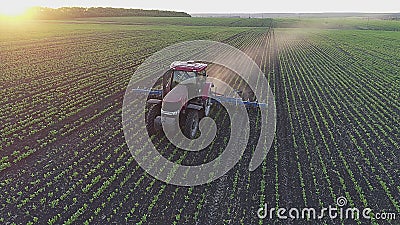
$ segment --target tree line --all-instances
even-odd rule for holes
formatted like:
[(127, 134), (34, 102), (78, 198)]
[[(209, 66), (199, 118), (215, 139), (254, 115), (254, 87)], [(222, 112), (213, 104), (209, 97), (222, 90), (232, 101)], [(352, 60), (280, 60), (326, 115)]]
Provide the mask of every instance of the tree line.
[(83, 8), (85, 7), (64, 7), (55, 9), (51, 8), (43, 7), (34, 7), (30, 9), (30, 15), (37, 19), (61, 19), (76, 18), (99, 17), (161, 17), (190, 17), (190, 15), (184, 12), (169, 11), (157, 10), (129, 9), (123, 8), (99, 7)]

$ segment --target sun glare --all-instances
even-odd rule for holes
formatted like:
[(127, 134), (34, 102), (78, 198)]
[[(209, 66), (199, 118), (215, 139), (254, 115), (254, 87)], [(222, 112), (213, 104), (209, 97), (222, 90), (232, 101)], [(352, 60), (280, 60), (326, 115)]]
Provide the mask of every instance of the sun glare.
[(32, 5), (28, 4), (27, 1), (3, 1), (1, 2), (0, 3), (0, 15), (5, 16), (15, 17), (18, 16), (23, 16), (26, 12)]

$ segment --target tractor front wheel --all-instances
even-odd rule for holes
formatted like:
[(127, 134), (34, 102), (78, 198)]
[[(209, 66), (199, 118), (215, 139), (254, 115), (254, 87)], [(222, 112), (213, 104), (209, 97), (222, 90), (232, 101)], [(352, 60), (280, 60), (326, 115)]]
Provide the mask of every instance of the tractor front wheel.
[(195, 138), (198, 131), (199, 123), (199, 113), (197, 110), (189, 109), (188, 109), (186, 114), (184, 122), (183, 133), (186, 137), (190, 139), (194, 139)]
[(205, 117), (209, 116), (209, 115), (211, 108), (211, 99), (209, 98), (208, 97), (204, 104), (204, 115)]
[(161, 113), (161, 109), (160, 105), (152, 104), (154, 105), (149, 106), (148, 111), (146, 117), (146, 128), (148, 132), (149, 136), (151, 136), (155, 135), (159, 133), (159, 129), (156, 128), (155, 124), (155, 120), (158, 115), (159, 117)]

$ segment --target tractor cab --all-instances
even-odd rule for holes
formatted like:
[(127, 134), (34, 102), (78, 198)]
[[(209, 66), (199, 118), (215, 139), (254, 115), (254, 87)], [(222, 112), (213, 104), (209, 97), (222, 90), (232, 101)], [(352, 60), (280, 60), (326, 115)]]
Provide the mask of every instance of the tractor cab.
[[(165, 96), (174, 88), (179, 84), (181, 84), (186, 81), (184, 84), (187, 88), (189, 92), (188, 95), (193, 96), (197, 95), (204, 85), (207, 76), (206, 72), (207, 64), (199, 63), (192, 61), (184, 62), (179, 61), (173, 62), (170, 66), (170, 70), (164, 75), (163, 80), (163, 95)], [(199, 79), (190, 79), (192, 78), (201, 78)], [(187, 82), (191, 80), (193, 82)]]
[(179, 61), (175, 61), (177, 62), (173, 62), (170, 66), (170, 70), (171, 69), (175, 71), (181, 71), (190, 72), (192, 72), (187, 74), (191, 75), (205, 76), (205, 69), (207, 68), (207, 64), (198, 62), (190, 61), (185, 62)]
[(162, 113), (167, 114), (172, 112), (175, 113), (181, 109), (186, 110), (187, 107), (196, 107), (196, 105), (200, 107), (204, 106), (204, 102), (201, 97), (198, 96), (204, 93), (204, 88), (208, 88), (210, 86), (206, 84), (206, 72), (207, 64), (195, 62), (194, 61), (182, 62), (178, 61), (171, 64), (170, 69), (164, 74), (163, 79), (163, 92)]

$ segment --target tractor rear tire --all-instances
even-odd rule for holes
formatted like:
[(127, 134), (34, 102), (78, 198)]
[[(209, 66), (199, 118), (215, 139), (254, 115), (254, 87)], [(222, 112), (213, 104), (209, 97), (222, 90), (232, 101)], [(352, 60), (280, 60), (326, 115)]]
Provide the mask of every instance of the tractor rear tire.
[(156, 134), (160, 133), (160, 130), (156, 129), (155, 125), (155, 121), (156, 117), (161, 115), (161, 106), (157, 104), (153, 104), (148, 107), (148, 111), (146, 117), (146, 128), (148, 132), (149, 136), (158, 135)]
[(187, 109), (187, 111), (184, 120), (183, 133), (186, 137), (190, 139), (194, 139), (196, 136), (198, 132), (199, 122), (199, 112), (196, 110), (191, 109)]

